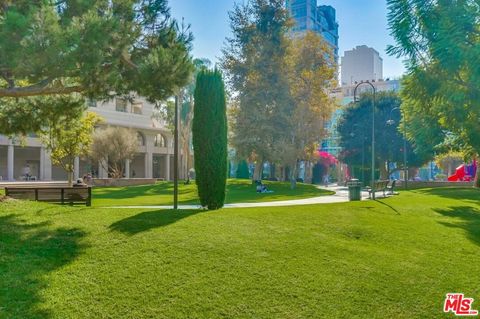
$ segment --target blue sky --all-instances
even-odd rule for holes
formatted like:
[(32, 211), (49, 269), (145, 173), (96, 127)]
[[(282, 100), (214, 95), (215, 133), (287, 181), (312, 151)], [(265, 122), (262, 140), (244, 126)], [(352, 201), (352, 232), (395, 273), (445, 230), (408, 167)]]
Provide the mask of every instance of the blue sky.
[[(403, 74), (404, 68), (401, 61), (386, 54), (385, 50), (388, 44), (393, 44), (393, 40), (389, 34), (387, 23), (387, 9), (385, 0), (318, 0), (319, 4), (332, 5), (337, 11), (337, 17), (340, 27), (340, 55), (356, 46), (365, 44), (379, 51), (384, 61), (384, 77), (397, 77)], [(225, 38), (230, 35), (228, 13), (232, 8), (234, 3), (243, 0), (169, 0), (172, 15), (180, 21), (183, 17), (186, 23), (191, 24), (192, 31), (195, 37), (193, 53), (195, 57), (205, 57), (215, 62), (220, 57)]]

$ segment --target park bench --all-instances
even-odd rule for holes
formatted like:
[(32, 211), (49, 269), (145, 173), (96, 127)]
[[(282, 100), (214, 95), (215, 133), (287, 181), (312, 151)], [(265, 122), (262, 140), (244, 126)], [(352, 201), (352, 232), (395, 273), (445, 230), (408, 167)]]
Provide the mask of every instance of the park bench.
[(7, 186), (5, 189), (5, 195), (12, 198), (16, 199), (37, 201), (53, 203), (58, 203), (63, 205), (67, 204), (71, 205), (80, 204), (84, 204), (87, 206), (91, 206), (92, 193), (91, 192), (91, 187), (73, 187), (63, 186), (39, 187), (27, 186), (23, 187), (13, 186)]
[[(387, 180), (379, 180), (381, 181), (376, 181), (374, 182), (374, 186), (375, 192), (383, 192), (384, 197), (385, 196), (389, 186), (389, 181)], [(367, 190), (369, 194), (369, 198), (373, 197), (372, 196), (373, 190), (371, 187), (367, 187), (366, 190)]]
[(389, 195), (394, 195), (396, 194), (394, 190), (396, 185), (396, 180), (394, 180), (390, 182), (387, 186), (387, 191)]

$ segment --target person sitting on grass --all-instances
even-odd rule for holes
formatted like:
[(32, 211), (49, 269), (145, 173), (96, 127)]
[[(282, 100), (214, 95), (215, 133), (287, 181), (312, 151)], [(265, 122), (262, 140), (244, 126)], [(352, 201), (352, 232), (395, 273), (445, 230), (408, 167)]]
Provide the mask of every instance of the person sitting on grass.
[(264, 184), (260, 181), (256, 181), (256, 186), (257, 184), (256, 191), (258, 193), (273, 193), (273, 191), (268, 190), (266, 185)]

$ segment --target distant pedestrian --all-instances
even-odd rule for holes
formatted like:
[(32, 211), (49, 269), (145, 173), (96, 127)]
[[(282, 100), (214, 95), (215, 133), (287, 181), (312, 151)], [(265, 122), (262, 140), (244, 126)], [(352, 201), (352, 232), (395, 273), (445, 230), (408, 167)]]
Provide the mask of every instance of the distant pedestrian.
[(324, 177), (324, 183), (325, 187), (328, 187), (329, 185), (329, 176), (327, 173)]

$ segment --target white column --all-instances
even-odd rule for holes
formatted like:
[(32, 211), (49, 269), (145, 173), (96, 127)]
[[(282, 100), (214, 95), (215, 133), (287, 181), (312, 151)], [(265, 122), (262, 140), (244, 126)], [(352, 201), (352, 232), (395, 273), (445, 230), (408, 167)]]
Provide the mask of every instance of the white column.
[(170, 156), (171, 155), (167, 154), (165, 156), (165, 180), (168, 181), (170, 180)]
[(52, 178), (52, 163), (50, 155), (48, 151), (43, 147), (41, 147), (40, 154), (40, 180), (45, 181), (50, 181)]
[(74, 180), (76, 180), (80, 178), (80, 159), (79, 157), (75, 157), (74, 162)]
[(7, 163), (7, 179), (10, 181), (14, 181), (14, 146), (12, 143), (12, 141), (11, 140), (8, 146)]
[(106, 162), (104, 159), (102, 162), (101, 160), (98, 164), (99, 169), (98, 170), (98, 178), (103, 179), (109, 178), (108, 177), (108, 172), (104, 167), (104, 166), (107, 167)]
[(130, 179), (130, 161), (128, 158), (125, 162), (125, 177), (126, 179)]
[(186, 179), (184, 175), (186, 166), (184, 161), (184, 157), (182, 151), (180, 151), (179, 158), (179, 180)]
[(153, 176), (153, 153), (149, 152), (148, 152), (146, 153), (145, 154), (145, 178), (152, 178)]

